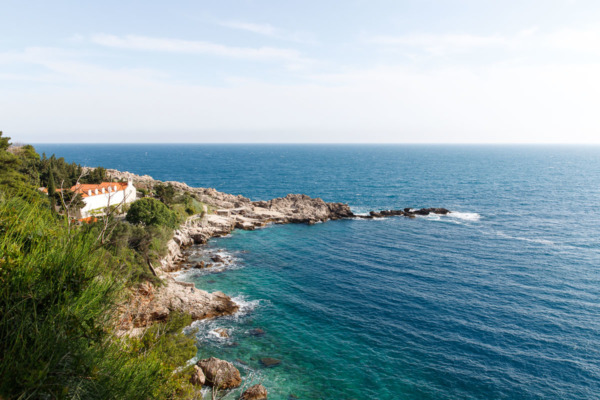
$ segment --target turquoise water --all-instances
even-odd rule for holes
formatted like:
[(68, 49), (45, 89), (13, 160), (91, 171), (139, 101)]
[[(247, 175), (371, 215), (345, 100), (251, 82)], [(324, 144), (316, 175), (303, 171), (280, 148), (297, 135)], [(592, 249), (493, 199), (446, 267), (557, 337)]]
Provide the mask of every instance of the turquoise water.
[[(252, 374), (269, 388), (271, 399), (464, 399), (596, 399), (600, 390), (600, 147), (373, 146), (65, 145), (37, 145), (38, 149), (83, 163), (149, 174), (158, 179), (183, 181), (193, 186), (207, 186), (259, 200), (296, 192), (349, 203), (357, 213), (373, 209), (438, 206), (459, 212), (449, 216), (336, 221), (314, 225), (273, 226), (252, 232), (236, 231), (229, 237), (213, 240), (204, 248), (192, 248), (194, 260), (214, 251), (233, 257), (233, 264), (225, 269), (188, 273), (182, 277), (208, 290), (221, 290), (235, 297), (243, 306), (240, 315), (198, 324), (199, 358), (212, 355), (234, 361), (246, 376)], [(279, 365), (266, 369), (259, 361), (264, 356), (282, 360)], [(231, 338), (220, 338), (211, 331), (220, 327), (230, 330)]]

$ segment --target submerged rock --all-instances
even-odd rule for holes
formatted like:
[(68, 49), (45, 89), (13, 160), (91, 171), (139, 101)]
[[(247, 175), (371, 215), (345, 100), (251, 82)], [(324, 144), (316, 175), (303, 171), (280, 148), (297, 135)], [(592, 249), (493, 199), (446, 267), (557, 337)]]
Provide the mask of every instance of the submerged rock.
[(265, 331), (262, 329), (260, 328), (256, 328), (251, 330), (250, 329), (249, 334), (252, 336), (261, 336), (265, 335)]
[(242, 381), (239, 370), (231, 363), (227, 361), (218, 359), (214, 357), (198, 361), (197, 366), (201, 368), (206, 378), (205, 382), (207, 386), (216, 387), (220, 389), (229, 389), (239, 387)]
[(240, 400), (266, 400), (268, 394), (267, 390), (262, 384), (257, 384), (250, 387), (244, 392), (240, 398)]
[(260, 359), (260, 363), (265, 367), (269, 368), (274, 367), (281, 364), (281, 360), (274, 358), (269, 357), (265, 357)]

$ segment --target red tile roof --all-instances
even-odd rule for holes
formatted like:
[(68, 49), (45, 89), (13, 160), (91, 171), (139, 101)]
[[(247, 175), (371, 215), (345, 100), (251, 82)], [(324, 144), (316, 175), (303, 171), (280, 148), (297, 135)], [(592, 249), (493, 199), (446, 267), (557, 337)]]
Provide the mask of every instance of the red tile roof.
[[(102, 189), (105, 188), (105, 193), (110, 193), (107, 188), (112, 187), (114, 192), (114, 188), (116, 185), (116, 191), (120, 191), (125, 190), (128, 184), (125, 182), (103, 182), (99, 184), (81, 184), (73, 186), (69, 189), (73, 192), (81, 194), (83, 198), (89, 197), (88, 193), (91, 189), (92, 196), (96, 195), (95, 190), (98, 189), (98, 194), (102, 194)], [(39, 189), (45, 193), (47, 193), (47, 188), (41, 188)], [(57, 189), (58, 192), (62, 189)]]
[(92, 196), (95, 195), (95, 190), (98, 189), (98, 194), (102, 194), (103, 187), (108, 194), (108, 188), (113, 186), (113, 193), (115, 185), (118, 191), (126, 190), (124, 189), (129, 185), (125, 182), (103, 182), (99, 184), (82, 184), (73, 186), (70, 190), (76, 193), (80, 193), (83, 198), (88, 197), (88, 191), (91, 190), (92, 192)]

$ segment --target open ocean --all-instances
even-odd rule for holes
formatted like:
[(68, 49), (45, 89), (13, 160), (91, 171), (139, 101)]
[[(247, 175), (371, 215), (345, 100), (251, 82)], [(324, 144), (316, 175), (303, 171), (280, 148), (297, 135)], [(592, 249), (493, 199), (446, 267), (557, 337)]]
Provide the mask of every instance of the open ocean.
[[(90, 166), (99, 165), (151, 176), (161, 180), (174, 180), (261, 200), (298, 193), (349, 204), (356, 213), (391, 208), (444, 207), (456, 212), (448, 216), (335, 221), (313, 225), (277, 225), (251, 232), (236, 231), (228, 237), (213, 240), (205, 247), (234, 257), (236, 263), (224, 271), (192, 271), (180, 276), (209, 291), (222, 290), (243, 304), (241, 314), (198, 324), (199, 357), (215, 356), (235, 362), (245, 376), (252, 375), (269, 389), (269, 399), (586, 399), (600, 398), (600, 146), (260, 145), (39, 145), (36, 150)], [(282, 360), (279, 366), (264, 369), (258, 359), (269, 356)], [(230, 339), (219, 338), (210, 332), (219, 327), (230, 329)], [(201, 248), (196, 248), (194, 258), (204, 257)], [(251, 335), (257, 327), (265, 331), (263, 335)]]

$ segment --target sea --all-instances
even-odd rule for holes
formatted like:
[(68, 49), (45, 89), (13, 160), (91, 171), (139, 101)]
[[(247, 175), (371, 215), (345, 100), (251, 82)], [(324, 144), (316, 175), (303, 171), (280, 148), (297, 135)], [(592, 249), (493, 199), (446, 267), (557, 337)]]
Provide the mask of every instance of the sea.
[[(253, 231), (238, 231), (189, 250), (192, 262), (219, 254), (232, 260), (226, 267), (182, 273), (179, 277), (205, 290), (226, 292), (242, 306), (238, 315), (194, 323), (199, 359), (213, 356), (234, 362), (248, 382), (264, 384), (273, 399), (600, 399), (600, 146), (360, 145), (38, 144), (37, 150), (88, 166), (102, 166), (218, 190), (261, 201), (298, 192), (329, 201), (348, 203), (356, 214), (385, 209), (444, 207), (452, 211), (448, 216), (434, 215), (412, 219), (401, 217), (371, 220), (353, 219), (306, 225), (274, 225)], [(227, 329), (229, 338), (221, 338), (214, 329)], [(275, 358), (279, 363), (265, 366), (264, 358)]]

